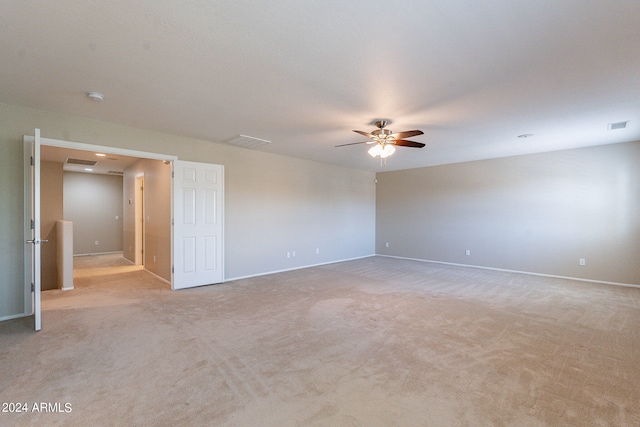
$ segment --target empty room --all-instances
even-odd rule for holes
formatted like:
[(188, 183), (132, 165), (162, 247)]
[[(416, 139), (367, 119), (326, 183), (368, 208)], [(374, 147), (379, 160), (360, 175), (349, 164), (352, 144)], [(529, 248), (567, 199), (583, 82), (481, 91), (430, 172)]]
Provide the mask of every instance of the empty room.
[(136, 1), (87, 2), (62, 0), (54, 2), (7, 1), (0, 3), (0, 249), (0, 425), (435, 426), (640, 426), (640, 99), (640, 2), (550, 1), (354, 2)]

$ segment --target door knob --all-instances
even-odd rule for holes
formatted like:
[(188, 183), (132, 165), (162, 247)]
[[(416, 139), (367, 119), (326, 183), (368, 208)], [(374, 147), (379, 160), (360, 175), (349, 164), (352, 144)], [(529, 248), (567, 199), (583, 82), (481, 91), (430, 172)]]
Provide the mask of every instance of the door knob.
[(29, 239), (31, 240), (26, 240), (26, 243), (38, 244), (42, 243), (46, 243), (49, 241), (45, 239), (42, 240), (38, 239)]

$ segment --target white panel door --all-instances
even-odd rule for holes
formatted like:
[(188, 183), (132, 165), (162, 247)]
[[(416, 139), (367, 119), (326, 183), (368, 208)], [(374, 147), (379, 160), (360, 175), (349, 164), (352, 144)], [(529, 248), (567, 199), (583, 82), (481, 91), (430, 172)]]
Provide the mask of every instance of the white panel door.
[(41, 299), (41, 253), (40, 244), (47, 241), (40, 238), (40, 129), (35, 129), (34, 138), (25, 137), (24, 144), (25, 160), (24, 164), (25, 176), (25, 229), (24, 233), (25, 241), (25, 314), (29, 313), (34, 315), (35, 327), (36, 332), (41, 329), (41, 309), (40, 305)]
[(223, 225), (224, 201), (224, 166), (218, 165), (175, 160), (173, 164), (173, 246), (172, 289), (180, 289), (219, 283), (224, 280)]

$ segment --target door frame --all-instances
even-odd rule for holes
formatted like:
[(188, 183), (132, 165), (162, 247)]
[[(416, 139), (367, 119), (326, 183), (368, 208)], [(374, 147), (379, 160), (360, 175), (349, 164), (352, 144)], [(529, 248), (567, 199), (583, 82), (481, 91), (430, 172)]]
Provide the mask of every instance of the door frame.
[(135, 175), (134, 186), (135, 184), (134, 195), (134, 231), (135, 235), (134, 242), (134, 259), (135, 265), (145, 266), (145, 248), (144, 244), (145, 240), (145, 221), (144, 217), (145, 213), (144, 198), (144, 182), (145, 176), (144, 171)]
[(121, 148), (68, 141), (64, 140), (58, 140), (49, 138), (41, 137), (41, 146), (47, 146), (72, 149), (84, 151), (99, 152), (107, 154), (111, 154), (155, 160), (170, 161), (178, 160), (178, 157), (173, 155), (167, 155)]
[(24, 292), (25, 296), (24, 305), (25, 316), (34, 315), (34, 329), (38, 332), (41, 328), (41, 309), (40, 305), (41, 277), (41, 257), (40, 242), (47, 242), (40, 239), (40, 145), (41, 141), (40, 129), (36, 128), (33, 136), (23, 136), (24, 154), (24, 237), (25, 243), (30, 243), (24, 250)]

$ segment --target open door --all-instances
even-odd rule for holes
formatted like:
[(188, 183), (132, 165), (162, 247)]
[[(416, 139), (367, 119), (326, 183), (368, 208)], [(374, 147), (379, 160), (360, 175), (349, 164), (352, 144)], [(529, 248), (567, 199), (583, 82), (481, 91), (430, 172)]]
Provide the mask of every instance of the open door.
[[(41, 329), (41, 309), (40, 304), (41, 292), (41, 255), (40, 244), (47, 241), (40, 239), (40, 129), (35, 129), (34, 138), (25, 137), (24, 142), (25, 162), (24, 166), (25, 174), (25, 262), (25, 314), (32, 313), (34, 316), (36, 332)], [(30, 298), (26, 296), (30, 293)]]
[(223, 282), (224, 278), (223, 234), (224, 170), (223, 165), (217, 165), (174, 160), (173, 165), (173, 243), (172, 290), (181, 289)]

